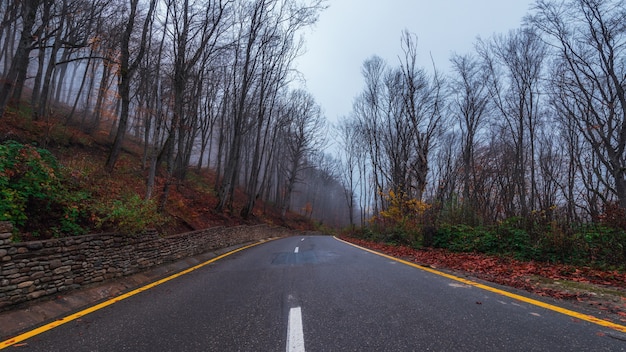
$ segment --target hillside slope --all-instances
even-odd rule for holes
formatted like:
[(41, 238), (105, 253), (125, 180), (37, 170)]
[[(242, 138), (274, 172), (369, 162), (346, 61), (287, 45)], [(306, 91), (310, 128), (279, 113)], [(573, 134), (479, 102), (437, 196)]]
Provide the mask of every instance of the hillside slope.
[[(73, 233), (112, 231), (123, 231), (132, 224), (125, 223), (135, 219), (143, 225), (157, 228), (164, 234), (176, 233), (215, 226), (266, 223), (304, 230), (313, 228), (311, 221), (292, 212), (282, 219), (278, 209), (259, 201), (254, 209), (253, 216), (245, 221), (237, 210), (242, 208), (245, 196), (240, 190), (236, 191), (233, 214), (214, 212), (217, 199), (214, 189), (215, 175), (211, 170), (190, 168), (187, 178), (172, 187), (163, 212), (159, 215), (142, 213), (136, 210), (146, 208), (142, 200), (145, 196), (147, 168), (142, 162), (142, 147), (139, 141), (129, 139), (125, 144), (123, 154), (114, 172), (110, 174), (103, 170), (111, 141), (106, 125), (89, 133), (75, 124), (66, 124), (63, 115), (47, 116), (44, 120), (32, 121), (27, 111), (10, 110), (0, 125), (0, 143), (11, 141), (48, 150), (57, 159), (60, 166), (64, 192), (68, 193), (61, 202), (65, 207), (75, 208), (76, 213), (81, 213), (74, 222), (82, 228)], [(29, 212), (27, 220), (17, 226), (20, 240), (39, 239), (69, 235), (60, 230), (63, 226), (53, 226), (59, 221), (59, 217), (68, 217), (68, 211), (56, 211), (54, 206), (37, 206), (36, 201), (31, 199), (26, 206)], [(158, 203), (166, 177), (161, 171), (157, 176), (152, 205)], [(113, 218), (115, 214), (121, 218)]]

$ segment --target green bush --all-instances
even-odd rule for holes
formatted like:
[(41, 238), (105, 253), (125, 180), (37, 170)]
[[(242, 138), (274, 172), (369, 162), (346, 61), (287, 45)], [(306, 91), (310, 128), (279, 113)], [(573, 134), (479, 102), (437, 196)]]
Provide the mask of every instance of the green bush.
[(524, 258), (532, 255), (534, 250), (530, 242), (530, 238), (527, 232), (512, 225), (516, 220), (512, 220), (489, 228), (481, 226), (474, 227), (462, 224), (458, 225), (451, 225), (447, 224), (439, 227), (434, 237), (433, 246), (447, 249), (458, 252), (477, 252), (493, 254), (511, 254), (515, 256)]
[(439, 248), (445, 248), (457, 252), (470, 252), (475, 250), (473, 245), (474, 237), (473, 228), (467, 225), (453, 225), (445, 224), (440, 226), (435, 235), (433, 241), (433, 246)]
[(56, 160), (47, 150), (41, 149), (28, 145), (24, 145), (14, 141), (7, 141), (0, 145), (0, 220), (12, 222), (16, 227), (24, 226), (29, 217), (28, 208), (36, 204), (37, 210), (48, 211), (52, 208), (57, 196), (61, 191), (61, 185), (58, 178), (59, 166)]
[(577, 235), (580, 242), (579, 246), (582, 246), (582, 252), (586, 254), (586, 258), (582, 258), (588, 262), (603, 266), (624, 265), (626, 262), (626, 231), (619, 229), (610, 228), (602, 225), (596, 226), (587, 225), (581, 228)]
[[(351, 230), (352, 235), (367, 240), (392, 244), (409, 245), (416, 247), (426, 246), (446, 249), (456, 252), (475, 252), (510, 256), (520, 260), (533, 260), (543, 262), (557, 262), (566, 264), (590, 266), (610, 270), (626, 270), (626, 230), (620, 226), (624, 220), (618, 215), (614, 215), (609, 221), (605, 220), (598, 223), (572, 224), (553, 220), (536, 223), (517, 217), (506, 219), (491, 226), (472, 226), (451, 221), (425, 226), (421, 233), (410, 232), (400, 226), (383, 226), (375, 221), (368, 227)], [(623, 214), (615, 210), (614, 214)]]
[(615, 268), (624, 269), (626, 262), (626, 231), (596, 224), (582, 224), (559, 227), (554, 224), (539, 231), (535, 235), (533, 240), (528, 232), (523, 228), (519, 218), (512, 218), (501, 222), (497, 225), (489, 227), (445, 224), (438, 227), (433, 238), (433, 246), (457, 252), (475, 252), (506, 255), (523, 260), (532, 260), (563, 263), (577, 265), (589, 265), (602, 268)]
[(475, 227), (463, 224), (457, 225), (451, 225), (447, 224), (439, 227), (436, 232), (433, 241), (433, 247), (444, 248), (457, 252), (475, 252), (494, 253), (499, 252), (499, 248), (500, 244), (495, 232), (489, 230), (481, 226)]
[(86, 191), (68, 191), (60, 194), (58, 201), (59, 201), (62, 206), (62, 213), (59, 219), (59, 225), (52, 228), (56, 236), (69, 235), (79, 235), (87, 233), (90, 226), (88, 218), (92, 217), (87, 205), (91, 195)]
[(514, 217), (502, 221), (495, 229), (498, 240), (498, 245), (495, 252), (513, 255), (519, 259), (529, 259), (533, 258), (535, 251), (530, 235), (527, 230), (523, 229), (524, 222), (520, 218)]
[(15, 141), (6, 141), (0, 145), (0, 221), (10, 221), (18, 231), (33, 237), (45, 236), (46, 237), (83, 234), (87, 232), (89, 214), (87, 210), (86, 203), (90, 196), (88, 192), (68, 189), (68, 182), (64, 175), (64, 170), (53, 155), (49, 151), (30, 145), (21, 144)]

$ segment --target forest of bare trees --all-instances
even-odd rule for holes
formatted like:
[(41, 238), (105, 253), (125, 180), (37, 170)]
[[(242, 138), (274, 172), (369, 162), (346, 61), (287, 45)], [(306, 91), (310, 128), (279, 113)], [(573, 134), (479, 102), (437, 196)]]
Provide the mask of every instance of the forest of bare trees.
[[(217, 212), (237, 212), (244, 218), (250, 217), (259, 198), (284, 212), (291, 210), (333, 225), (364, 225), (376, 214), (389, 214), (391, 208), (403, 215), (432, 208), (447, 221), (472, 225), (493, 224), (512, 218), (567, 224), (593, 222), (624, 211), (626, 200), (626, 4), (617, 0), (537, 0), (519, 28), (475, 41), (474, 52), (453, 54), (449, 72), (418, 66), (417, 34), (399, 32), (398, 61), (389, 63), (377, 56), (363, 59), (363, 91), (353, 99), (353, 111), (331, 127), (313, 96), (293, 83), (299, 80), (293, 64), (303, 49), (302, 29), (313, 25), (327, 4), (321, 0), (89, 0), (11, 0), (0, 2), (0, 72), (4, 78), (0, 87), (0, 120), (9, 105), (28, 100), (33, 121), (44, 118), (56, 106), (66, 106), (70, 112), (65, 121), (89, 131), (104, 126), (109, 130), (111, 143), (105, 169), (114, 174), (124, 141), (131, 137), (144, 143), (143, 162), (146, 173), (146, 199), (158, 199), (163, 207), (170, 189), (185, 178), (190, 167), (211, 168), (216, 174)], [(236, 187), (244, 190), (246, 201), (242, 209), (232, 208)], [(158, 174), (167, 180), (162, 188), (154, 185)]]
[[(326, 5), (322, 0), (301, 1), (289, 0), (96, 0), (11, 0), (0, 2), (0, 72), (4, 78), (0, 90), (0, 121), (8, 105), (26, 101), (30, 102), (33, 120), (43, 119), (60, 106), (70, 111), (64, 123), (77, 125), (87, 131), (105, 128), (110, 134), (111, 145), (104, 170), (114, 174), (125, 142), (130, 138), (143, 141), (143, 167), (147, 170), (145, 199), (156, 199), (163, 208), (171, 189), (185, 179), (189, 167), (211, 168), (217, 175), (214, 187), (219, 199), (216, 212), (239, 212), (244, 219), (251, 216), (257, 200), (261, 199), (283, 211), (293, 210), (309, 216), (317, 216), (319, 208), (334, 209), (328, 202), (339, 205), (331, 216), (338, 225), (347, 216), (344, 203), (334, 200), (334, 195), (316, 194), (310, 187), (341, 188), (333, 176), (335, 165), (329, 170), (323, 152), (327, 127), (321, 108), (310, 94), (291, 83), (300, 79), (294, 69), (294, 59), (303, 52), (302, 30), (314, 23)], [(244, 190), (247, 200), (243, 209), (232, 209), (236, 186)], [(165, 186), (156, 188), (156, 176), (165, 177)]]
[(360, 194), (362, 219), (389, 209), (397, 197), (401, 198), (400, 206), (411, 199), (429, 203), (448, 216), (447, 220), (473, 225), (490, 224), (517, 217), (531, 222), (538, 218), (567, 224), (596, 221), (606, 216), (608, 209), (626, 209), (626, 5), (620, 0), (575, 0), (557, 1), (541, 0), (536, 2), (519, 29), (476, 40), (474, 52), (454, 55), (450, 60), (452, 70), (445, 76), (416, 67), (416, 37), (406, 32), (401, 37), (402, 54), (397, 63), (388, 63), (375, 56), (365, 60), (362, 69), (364, 90), (355, 100), (352, 114), (339, 124), (341, 146), (351, 146), (342, 151), (342, 179), (349, 192)]

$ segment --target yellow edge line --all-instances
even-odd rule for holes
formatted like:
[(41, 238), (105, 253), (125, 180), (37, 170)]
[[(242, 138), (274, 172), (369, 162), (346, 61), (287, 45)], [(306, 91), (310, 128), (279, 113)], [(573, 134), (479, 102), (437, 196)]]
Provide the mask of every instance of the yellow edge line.
[(584, 314), (543, 302), (499, 289), (466, 279), (449, 274), (427, 267), (387, 255), (367, 248), (362, 247), (335, 237), (337, 240), (363, 250), (395, 261), (424, 271), (466, 284), (520, 301), (547, 309), (582, 320), (623, 332), (626, 332), (626, 326), (618, 324), (589, 315)]
[(19, 335), (1, 342), (0, 343), (0, 350), (16, 344), (69, 322), (106, 307), (154, 287), (166, 282), (184, 275), (221, 259), (230, 255), (258, 245), (273, 239), (269, 239), (248, 245), (223, 254), (190, 268), (184, 270), (172, 275), (146, 285), (106, 301), (100, 303), (42, 326)]

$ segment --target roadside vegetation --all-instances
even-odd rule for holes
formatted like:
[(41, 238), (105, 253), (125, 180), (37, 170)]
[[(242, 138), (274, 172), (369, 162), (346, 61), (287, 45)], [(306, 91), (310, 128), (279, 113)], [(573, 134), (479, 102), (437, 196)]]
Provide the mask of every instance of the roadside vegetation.
[[(406, 211), (403, 216), (402, 210), (393, 206), (389, 209), (372, 218), (369, 226), (346, 231), (347, 236), (388, 244), (406, 246), (416, 249), (425, 248), (438, 248), (461, 253), (481, 253), (491, 255), (510, 257), (519, 260), (586, 266), (606, 270), (626, 272), (626, 230), (622, 223), (626, 217), (620, 208), (611, 208), (600, 218), (593, 222), (567, 224), (556, 221), (548, 221), (540, 214), (530, 219), (512, 217), (491, 225), (470, 225), (460, 222), (439, 209), (423, 204), (428, 210), (421, 212)], [(390, 212), (398, 215), (389, 217)]]
[[(176, 185), (170, 195), (164, 209), (159, 209), (156, 198), (144, 199), (146, 170), (141, 167), (141, 146), (131, 139), (126, 142), (117, 172), (113, 175), (104, 170), (107, 142), (106, 135), (99, 131), (89, 134), (68, 125), (60, 127), (56, 118), (50, 117), (43, 121), (32, 121), (24, 110), (15, 109), (7, 112), (0, 132), (0, 221), (10, 221), (15, 227), (14, 241), (36, 240), (101, 232), (116, 232), (126, 235), (140, 234), (146, 228), (158, 228), (163, 235), (221, 225), (268, 223), (301, 229), (310, 229), (314, 225), (307, 219), (292, 212), (281, 218), (280, 210), (260, 202), (254, 213), (259, 216), (252, 220), (246, 220), (237, 216), (230, 216), (212, 211), (218, 199), (210, 182), (212, 175), (208, 170), (191, 170), (187, 180)], [(156, 187), (163, 187), (165, 181), (163, 175), (158, 175)], [(239, 194), (235, 206), (243, 206), (243, 197)]]
[(388, 203), (388, 207), (371, 218), (366, 226), (345, 230), (344, 235), (365, 240), (393, 245), (406, 246), (416, 249), (427, 248), (437, 248), (462, 253), (480, 253), (513, 258), (517, 260), (564, 264), (591, 267), (605, 270), (626, 272), (626, 212), (616, 205), (608, 205), (605, 210), (595, 221), (576, 223), (568, 223), (548, 218), (545, 213), (534, 213), (529, 218), (513, 217), (487, 225), (471, 225), (463, 219), (465, 209), (430, 204), (413, 199), (408, 199), (390, 192), (383, 196)]

